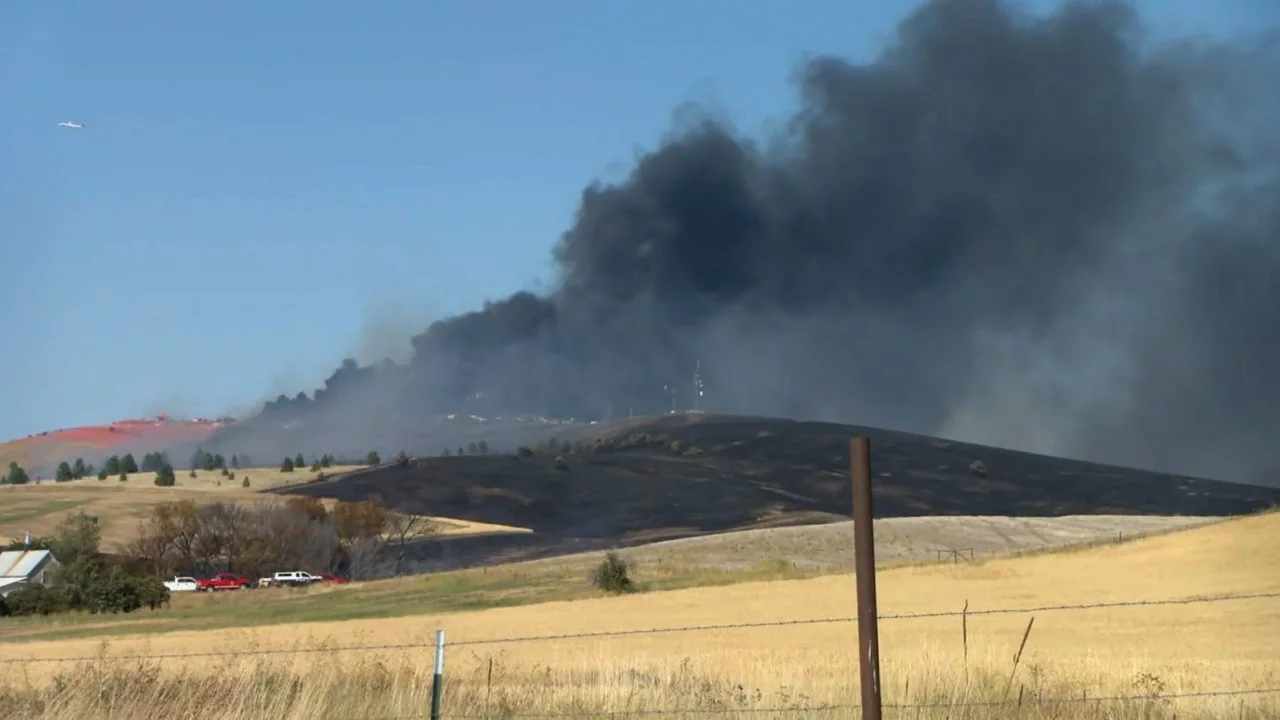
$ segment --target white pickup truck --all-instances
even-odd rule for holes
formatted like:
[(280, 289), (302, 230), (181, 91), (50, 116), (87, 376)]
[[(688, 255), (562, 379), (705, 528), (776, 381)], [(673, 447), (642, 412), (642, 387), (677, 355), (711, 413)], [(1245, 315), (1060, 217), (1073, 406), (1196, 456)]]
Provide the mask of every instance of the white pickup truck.
[(259, 579), (259, 587), (276, 586), (303, 586), (318, 582), (323, 579), (304, 571), (275, 572), (272, 577)]
[(171, 592), (194, 592), (198, 590), (198, 584), (195, 578), (187, 576), (175, 576), (172, 580), (163, 582), (163, 585)]

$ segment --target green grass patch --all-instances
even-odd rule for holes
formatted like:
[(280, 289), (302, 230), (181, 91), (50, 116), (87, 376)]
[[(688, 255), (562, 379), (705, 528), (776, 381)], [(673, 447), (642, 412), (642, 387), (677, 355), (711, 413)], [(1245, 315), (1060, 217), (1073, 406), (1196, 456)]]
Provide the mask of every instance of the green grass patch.
[[(585, 567), (565, 564), (536, 567), (501, 567), (487, 570), (469, 569), (331, 588), (268, 588), (201, 595), (182, 594), (169, 609), (139, 611), (128, 615), (106, 616), (71, 614), (46, 618), (6, 618), (0, 623), (9, 642), (42, 641), (171, 632), (196, 628), (203, 630), (239, 628), (306, 622), (319, 623), (479, 610), (594, 597), (602, 594), (590, 585)], [(662, 572), (648, 577), (642, 572), (633, 577), (640, 592), (655, 592), (703, 586), (720, 586), (744, 582), (820, 576), (820, 571), (795, 570), (789, 563), (767, 561), (749, 569), (718, 571), (696, 568), (663, 567)]]

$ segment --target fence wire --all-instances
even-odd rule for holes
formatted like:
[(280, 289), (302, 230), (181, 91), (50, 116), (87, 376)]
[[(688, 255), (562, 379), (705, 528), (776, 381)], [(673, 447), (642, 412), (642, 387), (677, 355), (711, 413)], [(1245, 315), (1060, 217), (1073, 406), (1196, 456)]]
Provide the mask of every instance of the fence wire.
[[(1200, 604), (1258, 599), (1280, 599), (1280, 591), (1237, 594), (1219, 594), (1170, 599), (1122, 601), (1081, 604), (1065, 604), (1031, 607), (978, 610), (938, 611), (877, 615), (880, 621), (1011, 614), (1034, 614), (1053, 612)], [(671, 627), (573, 633), (450, 641), (447, 647), (455, 647), (543, 641), (562, 641), (684, 632), (697, 632), (826, 624), (851, 623), (858, 621), (856, 616), (843, 617), (679, 626)], [(348, 652), (436, 648), (434, 641), (418, 643), (330, 646), (231, 651), (216, 651), (189, 653), (76, 656), (47, 658), (0, 658), (0, 665), (36, 663), (148, 660), (211, 657), (303, 654), (321, 652)]]
[[(1075, 696), (1033, 697), (1014, 698), (1000, 701), (918, 703), (884, 703), (881, 708), (898, 710), (993, 707), (1033, 705), (1097, 703), (1117, 702), (1148, 703), (1169, 700), (1183, 700), (1254, 696), (1280, 694), (1279, 687), (1136, 695), (1119, 695), (1088, 697)], [(690, 714), (695, 715), (760, 715), (790, 713), (822, 713), (860, 708), (859, 704), (757, 708), (714, 708), (708, 709), (688, 708), (639, 709), (611, 711), (583, 711), (548, 713), (507, 713), (469, 714), (441, 713), (441, 720), (477, 720), (499, 718), (505, 719), (613, 717), (655, 716)], [(376, 720), (429, 720), (430, 714), (383, 717)]]

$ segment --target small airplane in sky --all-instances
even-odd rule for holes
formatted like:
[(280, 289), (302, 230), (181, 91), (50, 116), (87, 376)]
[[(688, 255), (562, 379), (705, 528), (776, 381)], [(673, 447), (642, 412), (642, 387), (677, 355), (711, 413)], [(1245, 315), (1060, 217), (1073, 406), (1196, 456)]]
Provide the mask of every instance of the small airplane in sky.
[(57, 124), (60, 127), (75, 129), (82, 129), (86, 126), (82, 123), (71, 122), (61, 122)]

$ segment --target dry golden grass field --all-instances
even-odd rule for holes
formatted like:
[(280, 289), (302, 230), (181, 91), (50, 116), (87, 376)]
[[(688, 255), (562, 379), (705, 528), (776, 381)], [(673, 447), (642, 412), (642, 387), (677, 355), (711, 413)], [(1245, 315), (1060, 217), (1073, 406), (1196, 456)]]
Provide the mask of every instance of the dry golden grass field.
[[(20, 641), (14, 636), (0, 647), (0, 660), (253, 651), (236, 657), (168, 657), (151, 661), (92, 660), (79, 664), (10, 662), (0, 694), (0, 716), (47, 718), (195, 718), (217, 705), (219, 717), (346, 718), (425, 716), (431, 673), (431, 640), (437, 627), (447, 630), (445, 716), (517, 717), (521, 714), (579, 712), (584, 717), (643, 710), (684, 709), (666, 717), (857, 717), (856, 624), (841, 622), (514, 642), (502, 638), (845, 618), (855, 614), (854, 578), (845, 574), (407, 617), (285, 624), (241, 630), (192, 630), (147, 634), (148, 617), (117, 621), (115, 637)], [(979, 614), (986, 610), (1120, 602), (1250, 593), (1280, 593), (1280, 514), (1268, 513), (1112, 546), (967, 564), (913, 566), (881, 571), (878, 576), (880, 615), (958, 611), (968, 603), (968, 618), (883, 619), (880, 631), (886, 718), (1280, 718), (1280, 693), (1167, 698), (1171, 694), (1280, 688), (1280, 600), (1275, 597), (1184, 604)], [(326, 590), (329, 599), (358, 602), (370, 592), (425, 593), (431, 578), (408, 578)], [(421, 647), (340, 651), (343, 646), (416, 644)], [(1018, 666), (1012, 660), (1033, 615), (1034, 623)], [(227, 602), (223, 612), (241, 612), (244, 602)], [(926, 708), (894, 708), (906, 704), (934, 704)]]
[[(218, 471), (198, 471), (193, 479), (188, 472), (177, 472), (177, 486), (166, 488), (154, 486), (155, 473), (135, 473), (122, 482), (115, 477), (100, 481), (93, 477), (58, 484), (50, 480), (18, 486), (0, 485), (0, 542), (21, 538), (29, 531), (33, 537), (52, 534), (58, 522), (68, 514), (80, 511), (100, 517), (103, 551), (117, 551), (135, 539), (139, 521), (147, 517), (155, 504), (180, 499), (190, 499), (200, 502), (231, 500), (244, 503), (282, 503), (287, 497), (262, 493), (267, 490), (308, 482), (318, 475), (306, 469), (285, 474), (277, 468), (250, 468), (236, 471), (234, 479), (223, 477)], [(446, 533), (476, 533), (500, 531), (517, 531), (521, 529), (460, 520), (441, 519), (441, 530)], [(359, 469), (355, 466), (336, 466), (323, 470), (327, 476)], [(250, 488), (241, 487), (246, 476), (250, 481)]]

